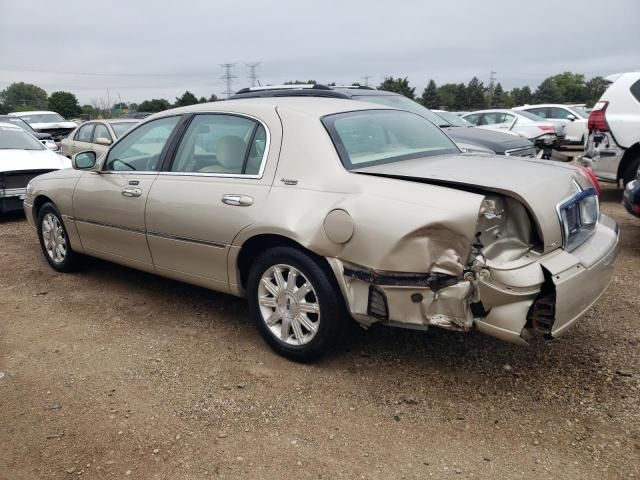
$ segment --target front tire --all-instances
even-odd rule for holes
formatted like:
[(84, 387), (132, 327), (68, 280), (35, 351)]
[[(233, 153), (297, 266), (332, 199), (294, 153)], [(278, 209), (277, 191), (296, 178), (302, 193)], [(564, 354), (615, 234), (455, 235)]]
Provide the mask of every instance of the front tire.
[(339, 343), (349, 321), (340, 291), (329, 270), (322, 268), (318, 261), (302, 251), (289, 247), (276, 247), (265, 252), (255, 260), (248, 277), (248, 296), (250, 313), (265, 341), (279, 354), (296, 361), (310, 362), (323, 356)]
[(40, 244), (45, 257), (51, 267), (58, 272), (71, 272), (76, 270), (79, 264), (79, 255), (73, 251), (69, 243), (66, 229), (63, 222), (61, 214), (54, 204), (49, 202), (43, 205), (38, 212), (38, 221), (37, 228)]

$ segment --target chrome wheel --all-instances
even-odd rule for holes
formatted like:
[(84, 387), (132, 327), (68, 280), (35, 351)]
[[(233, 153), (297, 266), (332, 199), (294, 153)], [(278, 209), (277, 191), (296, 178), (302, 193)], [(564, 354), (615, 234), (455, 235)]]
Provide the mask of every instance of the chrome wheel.
[(52, 261), (56, 263), (60, 263), (64, 261), (67, 251), (67, 243), (63, 227), (57, 216), (51, 213), (47, 213), (42, 220), (42, 235), (46, 252)]
[(267, 269), (261, 277), (258, 289), (258, 300), (261, 317), (267, 327), (275, 337), (289, 345), (303, 345), (308, 343), (316, 336), (320, 323), (320, 305), (315, 289), (309, 280), (297, 268), (283, 264), (278, 264)]

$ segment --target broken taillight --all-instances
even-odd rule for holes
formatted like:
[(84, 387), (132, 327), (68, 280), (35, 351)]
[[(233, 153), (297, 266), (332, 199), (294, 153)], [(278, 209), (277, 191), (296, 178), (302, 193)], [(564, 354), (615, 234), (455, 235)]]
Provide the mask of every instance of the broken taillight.
[(595, 104), (594, 108), (589, 115), (588, 122), (588, 129), (590, 132), (595, 130), (603, 132), (609, 131), (609, 127), (605, 117), (605, 113), (609, 103), (608, 101), (602, 101)]
[(539, 128), (544, 131), (547, 132), (555, 132), (555, 127), (554, 127), (551, 125), (540, 125)]

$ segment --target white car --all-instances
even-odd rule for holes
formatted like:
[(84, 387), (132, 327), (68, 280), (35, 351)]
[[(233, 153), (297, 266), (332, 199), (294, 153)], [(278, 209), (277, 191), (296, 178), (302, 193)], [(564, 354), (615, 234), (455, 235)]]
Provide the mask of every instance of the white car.
[(38, 132), (50, 134), (56, 142), (58, 142), (76, 128), (77, 123), (65, 120), (62, 116), (55, 112), (49, 111), (28, 111), (26, 112), (15, 112), (9, 113), (9, 115), (19, 117), (30, 125), (34, 129)]
[(544, 119), (552, 120), (563, 123), (565, 127), (565, 142), (575, 144), (584, 144), (588, 134), (587, 121), (589, 115), (587, 111), (580, 106), (556, 104), (538, 104), (536, 105), (526, 105), (513, 108), (513, 110), (520, 111), (526, 111)]
[(49, 150), (33, 136), (21, 128), (7, 123), (0, 123), (0, 215), (12, 210), (22, 210), (28, 182), (36, 176), (56, 170), (72, 167), (70, 160)]
[(554, 121), (541, 119), (535, 115), (525, 111), (515, 111), (507, 109), (492, 109), (473, 112), (463, 115), (462, 118), (477, 127), (481, 128), (515, 133), (532, 141), (538, 150), (543, 150), (545, 158), (549, 158), (553, 148), (556, 148), (564, 142), (564, 129), (562, 125), (558, 124)]
[(605, 181), (616, 182), (622, 180), (625, 185), (637, 177), (640, 166), (640, 71), (616, 74), (605, 78), (612, 83), (595, 105), (589, 116), (588, 123), (589, 133), (585, 146), (585, 154), (581, 159), (583, 164), (590, 166), (597, 178)]

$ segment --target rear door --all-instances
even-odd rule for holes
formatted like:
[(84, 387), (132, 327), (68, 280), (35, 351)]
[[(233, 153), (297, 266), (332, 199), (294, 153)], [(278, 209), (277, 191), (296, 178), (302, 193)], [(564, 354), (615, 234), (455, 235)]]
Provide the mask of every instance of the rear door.
[(73, 200), (73, 207), (76, 225), (83, 247), (91, 254), (146, 270), (154, 270), (145, 235), (145, 207), (148, 195), (161, 164), (172, 134), (180, 120), (181, 116), (172, 116), (154, 120), (142, 125), (124, 137), (109, 150), (100, 171), (87, 171), (83, 173), (75, 188)]
[(148, 242), (157, 273), (224, 291), (229, 289), (227, 258), (232, 241), (240, 231), (258, 219), (273, 181), (281, 136), (281, 128), (275, 109), (260, 120), (243, 115), (224, 113), (204, 113), (194, 115), (179, 144), (172, 159), (158, 176), (148, 197), (146, 218)]

